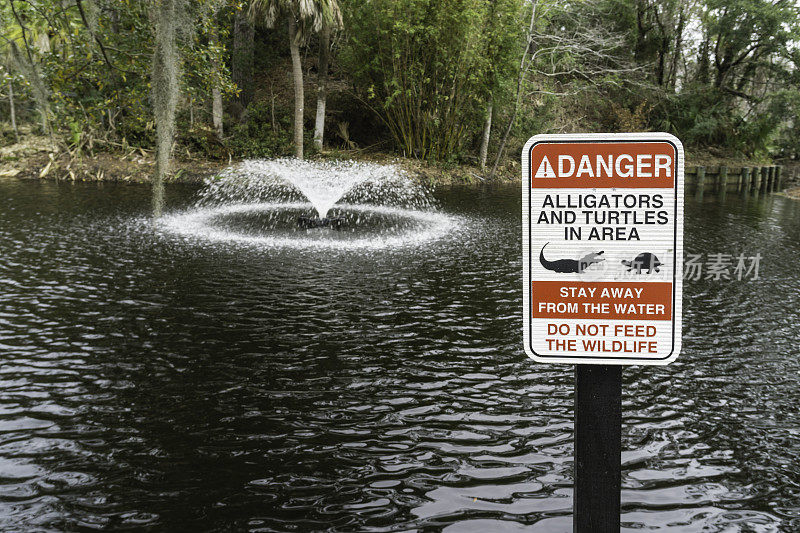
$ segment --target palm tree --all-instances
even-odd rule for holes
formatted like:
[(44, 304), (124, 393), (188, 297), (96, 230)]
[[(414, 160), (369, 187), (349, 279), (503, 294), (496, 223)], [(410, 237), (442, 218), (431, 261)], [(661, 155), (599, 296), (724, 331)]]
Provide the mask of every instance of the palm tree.
[(289, 45), (292, 62), (292, 68), (295, 104), (294, 121), (294, 133), (295, 155), (298, 159), (303, 159), (303, 133), (304, 101), (303, 78), (300, 54), (300, 47), (309, 31), (317, 32), (326, 27), (333, 27), (341, 23), (341, 15), (337, 0), (253, 0), (250, 7), (250, 15), (253, 20), (260, 19), (270, 28), (281, 18), (285, 18), (288, 25)]

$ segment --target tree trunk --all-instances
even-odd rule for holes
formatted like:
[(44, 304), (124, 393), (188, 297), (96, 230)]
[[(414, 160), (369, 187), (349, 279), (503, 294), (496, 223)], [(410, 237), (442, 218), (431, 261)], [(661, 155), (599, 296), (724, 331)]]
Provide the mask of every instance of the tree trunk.
[(480, 167), (485, 172), (488, 153), (488, 149), (490, 138), (493, 113), (493, 100), (490, 98), (486, 115), (484, 131), (479, 153)]
[(304, 110), (304, 99), (303, 76), (299, 46), (299, 41), (300, 37), (297, 29), (295, 20), (290, 16), (289, 19), (289, 39), (290, 51), (292, 62), (292, 68), (294, 91), (294, 132), (295, 156), (299, 159), (303, 159), (303, 132)]
[(232, 80), (240, 90), (237, 99), (242, 108), (246, 108), (252, 100), (253, 94), (254, 35), (254, 29), (248, 18), (246, 7), (236, 12), (234, 23), (233, 44), (231, 62), (231, 74)]
[(709, 43), (710, 37), (705, 34), (704, 39), (699, 46), (697, 64), (698, 64), (697, 71), (697, 77), (699, 82), (703, 84), (708, 84), (710, 75), (709, 71), (710, 67), (709, 60), (709, 53), (710, 45)]
[(678, 65), (682, 52), (682, 45), (685, 20), (683, 9), (682, 7), (679, 16), (679, 22), (676, 30), (674, 47), (669, 76), (669, 88), (674, 91), (677, 85)]
[(509, 121), (503, 136), (490, 174), (490, 178), (494, 178), (505, 148), (506, 143), (516, 118), (518, 112), (522, 90), (526, 69), (526, 63), (533, 44), (533, 31), (535, 26), (537, 2), (538, 1), (534, 0), (532, 7), (532, 13), (528, 32), (526, 40), (526, 46), (521, 59), (514, 105)]
[(314, 139), (314, 145), (317, 151), (322, 151), (324, 134), (327, 83), (329, 59), (331, 30), (329, 26), (325, 24), (320, 33), (320, 43), (317, 79), (317, 102), (315, 126)]
[(656, 65), (656, 82), (659, 87), (663, 87), (665, 83), (666, 69), (666, 56), (670, 43), (668, 37), (663, 37), (658, 53), (658, 57)]
[[(223, 126), (223, 119), (222, 94), (219, 87), (216, 84), (212, 89), (212, 123), (218, 139), (221, 141), (224, 135)], [(219, 62), (216, 55), (212, 54), (211, 61), (211, 65), (215, 79), (219, 79), (220, 75), (220, 69)], [(215, 26), (212, 29), (212, 39), (216, 45), (218, 39), (217, 30)]]
[(111, 26), (113, 34), (120, 34), (119, 12), (114, 7), (110, 7), (110, 12)]
[(644, 60), (646, 56), (646, 35), (650, 28), (645, 29), (645, 21), (646, 11), (649, 6), (644, 2), (640, 1), (636, 1), (636, 42), (634, 46), (634, 59), (640, 62)]
[(271, 106), (270, 110), (271, 112), (271, 121), (272, 131), (277, 134), (278, 129), (275, 114), (275, 95), (273, 89), (273, 85), (270, 81), (270, 92)]
[(219, 88), (215, 87), (212, 90), (212, 120), (214, 129), (219, 140), (220, 139), (221, 141), (224, 135), (223, 124), (223, 119), (222, 94)]
[(19, 142), (19, 135), (16, 120), (16, 115), (12, 81), (13, 80), (9, 79), (8, 84), (9, 107), (10, 111), (10, 117), (12, 128), (14, 132), (16, 142)]

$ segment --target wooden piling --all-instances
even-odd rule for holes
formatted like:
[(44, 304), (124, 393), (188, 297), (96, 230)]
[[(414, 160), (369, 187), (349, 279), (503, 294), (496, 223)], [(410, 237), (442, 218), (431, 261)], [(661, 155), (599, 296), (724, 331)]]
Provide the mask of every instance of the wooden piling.
[(741, 172), (742, 187), (741, 190), (745, 193), (749, 192), (750, 186), (750, 176), (751, 172), (749, 167), (742, 167)]
[(748, 193), (755, 192), (773, 192), (781, 190), (782, 170), (780, 165), (744, 167), (730, 167), (721, 165), (717, 167), (698, 166), (686, 168), (687, 179), (686, 184), (687, 193), (694, 187), (695, 198), (702, 199), (706, 189), (713, 191), (720, 197), (726, 197), (729, 186), (732, 191), (735, 185), (735, 191)]
[(697, 166), (696, 168), (697, 184), (695, 194), (696, 199), (701, 200), (703, 197), (705, 185), (706, 170), (705, 166)]

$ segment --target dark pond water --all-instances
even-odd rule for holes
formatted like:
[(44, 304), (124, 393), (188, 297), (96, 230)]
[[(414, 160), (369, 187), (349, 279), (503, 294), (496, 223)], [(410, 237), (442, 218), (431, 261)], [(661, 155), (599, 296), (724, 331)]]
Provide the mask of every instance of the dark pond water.
[[(465, 217), (457, 232), (433, 245), (392, 250), (298, 251), (197, 242), (162, 233), (147, 222), (149, 189), (135, 186), (0, 182), (0, 528), (7, 531), (112, 528), (165, 530), (360, 531), (438, 530), (567, 532), (571, 530), (572, 436), (572, 368), (534, 364), (524, 357), (521, 342), (520, 196), (517, 187), (437, 192), (443, 211)], [(800, 204), (778, 197), (745, 198), (730, 193), (725, 200), (687, 201), (686, 247), (693, 253), (763, 254), (758, 281), (688, 281), (685, 288), (684, 351), (676, 363), (666, 368), (629, 367), (624, 370), (623, 521), (625, 531), (714, 532), (800, 531)], [(168, 188), (167, 209), (189, 205), (194, 189)]]

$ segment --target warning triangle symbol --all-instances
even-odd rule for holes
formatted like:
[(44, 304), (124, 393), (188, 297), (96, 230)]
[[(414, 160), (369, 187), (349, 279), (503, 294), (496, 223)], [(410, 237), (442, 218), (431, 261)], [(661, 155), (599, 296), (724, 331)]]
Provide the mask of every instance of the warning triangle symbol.
[(534, 176), (536, 178), (557, 178), (552, 166), (546, 156), (544, 156), (540, 165)]

